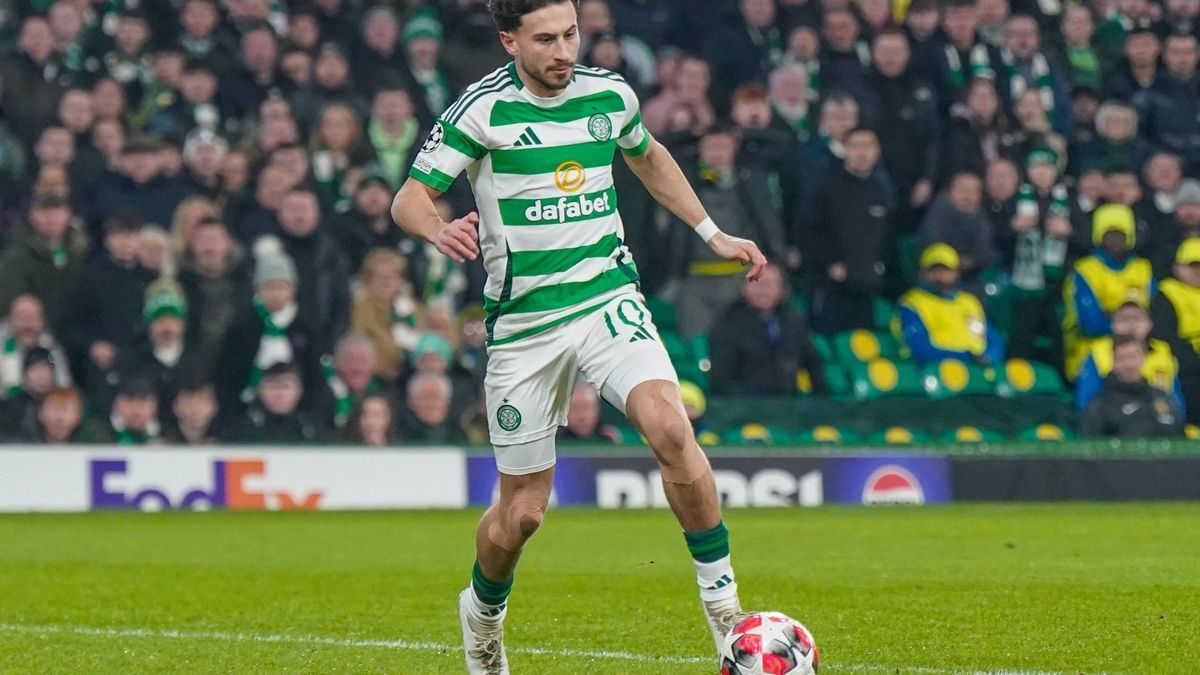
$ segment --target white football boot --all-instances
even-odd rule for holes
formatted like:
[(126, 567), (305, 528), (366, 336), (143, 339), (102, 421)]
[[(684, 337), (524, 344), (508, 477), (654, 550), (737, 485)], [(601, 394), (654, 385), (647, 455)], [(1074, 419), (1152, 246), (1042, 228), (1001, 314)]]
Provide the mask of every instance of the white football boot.
[(471, 608), (471, 589), (469, 587), (459, 595), (459, 614), (463, 635), (465, 659), (468, 675), (510, 675), (509, 669), (503, 642), (503, 621), (507, 611), (507, 606), (497, 617), (484, 619), (477, 617)]

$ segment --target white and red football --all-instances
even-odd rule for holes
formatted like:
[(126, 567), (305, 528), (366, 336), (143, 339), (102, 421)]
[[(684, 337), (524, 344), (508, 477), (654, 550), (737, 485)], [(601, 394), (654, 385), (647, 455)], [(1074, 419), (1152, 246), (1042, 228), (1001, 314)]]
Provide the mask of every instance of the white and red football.
[(721, 653), (721, 675), (814, 675), (817, 671), (819, 658), (816, 644), (809, 630), (799, 622), (779, 612), (758, 612), (749, 615), (731, 629), (725, 639)]

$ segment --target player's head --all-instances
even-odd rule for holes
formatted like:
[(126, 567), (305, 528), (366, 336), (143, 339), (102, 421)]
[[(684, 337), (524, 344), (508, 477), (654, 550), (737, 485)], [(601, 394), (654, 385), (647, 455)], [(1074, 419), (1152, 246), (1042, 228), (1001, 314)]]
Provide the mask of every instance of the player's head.
[(573, 76), (580, 45), (577, 21), (578, 0), (488, 0), (488, 7), (499, 31), (502, 44), (524, 73), (548, 91), (553, 92), (566, 88)]

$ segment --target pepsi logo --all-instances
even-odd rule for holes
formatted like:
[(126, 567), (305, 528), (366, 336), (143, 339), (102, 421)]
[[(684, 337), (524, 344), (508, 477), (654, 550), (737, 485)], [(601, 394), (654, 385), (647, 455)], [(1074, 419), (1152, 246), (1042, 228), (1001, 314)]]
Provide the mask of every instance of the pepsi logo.
[(889, 464), (875, 469), (866, 480), (862, 495), (862, 503), (866, 505), (877, 504), (925, 504), (925, 495), (921, 484), (911, 472), (901, 466)]

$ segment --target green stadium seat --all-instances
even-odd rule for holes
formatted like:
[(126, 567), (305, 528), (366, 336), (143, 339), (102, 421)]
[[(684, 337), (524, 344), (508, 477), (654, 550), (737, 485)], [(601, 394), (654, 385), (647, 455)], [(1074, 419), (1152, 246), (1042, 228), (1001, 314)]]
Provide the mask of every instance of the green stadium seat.
[(845, 331), (834, 336), (834, 345), (837, 358), (843, 365), (850, 367), (856, 364), (864, 364), (879, 359), (897, 360), (900, 355), (900, 345), (893, 334), (888, 331), (870, 331), (861, 329), (850, 331)]
[(1006, 440), (1005, 434), (994, 430), (986, 429), (982, 429), (972, 426), (962, 426), (955, 429), (949, 429), (942, 433), (938, 440), (943, 442), (954, 443), (999, 442)]
[(824, 365), (824, 375), (831, 394), (835, 396), (841, 396), (850, 394), (852, 390), (850, 381), (846, 369), (839, 364), (826, 361)]
[(911, 445), (915, 443), (926, 443), (930, 442), (930, 438), (924, 433), (906, 427), (898, 426), (894, 426), (889, 428), (876, 431), (869, 436), (867, 440), (873, 444), (896, 445)]
[(914, 233), (897, 238), (897, 250), (902, 277), (908, 285), (915, 285), (918, 277), (918, 261), (920, 254), (918, 247), (917, 237)]
[(813, 344), (822, 361), (827, 364), (834, 362), (835, 358), (833, 349), (829, 340), (826, 336), (815, 333), (811, 335)]
[(674, 332), (677, 330), (677, 321), (675, 307), (670, 303), (655, 297), (647, 297), (645, 300), (646, 309), (650, 311), (654, 325), (661, 333), (669, 331)]
[(690, 351), (691, 355), (698, 363), (709, 359), (710, 353), (709, 338), (707, 334), (699, 333), (690, 338)]
[(796, 434), (793, 440), (799, 444), (812, 445), (838, 445), (854, 443), (858, 440), (857, 436), (848, 430), (825, 425), (803, 430)]
[(983, 270), (980, 276), (980, 281), (983, 292), (980, 298), (984, 306), (986, 316), (989, 322), (1002, 336), (1007, 338), (1011, 334), (1012, 324), (1012, 287), (1006, 275), (993, 269)]
[(887, 359), (877, 359), (867, 364), (859, 364), (848, 369), (852, 385), (854, 398), (858, 400), (872, 400), (896, 396), (920, 396), (926, 393), (915, 367), (909, 363), (891, 361)]
[(677, 364), (687, 364), (693, 361), (690, 347), (686, 341), (678, 333), (673, 330), (669, 330), (659, 329), (659, 335), (664, 347), (671, 361)]
[(1009, 398), (1030, 394), (1055, 395), (1061, 396), (1068, 393), (1057, 370), (1046, 364), (1018, 359), (1009, 359), (1002, 368), (996, 368), (995, 394)]
[(926, 392), (931, 398), (938, 400), (966, 395), (993, 395), (995, 374), (993, 369), (952, 359), (947, 359), (937, 363), (926, 364), (920, 371), (920, 376)]
[(1070, 440), (1075, 437), (1073, 430), (1050, 423), (1039, 424), (1039, 425), (1022, 430), (1018, 435), (1018, 440), (1031, 441), (1057, 441)]
[(614, 443), (621, 445), (644, 445), (645, 443), (639, 432), (628, 426), (611, 426), (614, 437)]
[(890, 331), (893, 318), (897, 313), (898, 309), (896, 304), (884, 298), (876, 298), (873, 305), (874, 321), (876, 328), (882, 331)]
[(809, 307), (809, 299), (804, 293), (794, 293), (790, 299), (791, 306), (798, 312), (803, 315), (807, 316)]
[(735, 445), (766, 445), (785, 444), (791, 442), (791, 434), (785, 430), (777, 427), (770, 427), (757, 423), (747, 423), (738, 428), (728, 430), (723, 434), (722, 439), (725, 443)]

